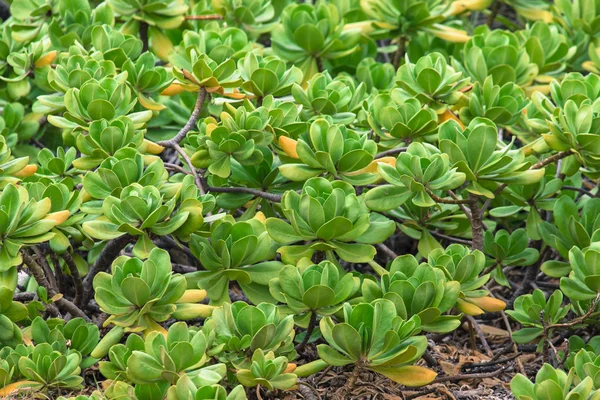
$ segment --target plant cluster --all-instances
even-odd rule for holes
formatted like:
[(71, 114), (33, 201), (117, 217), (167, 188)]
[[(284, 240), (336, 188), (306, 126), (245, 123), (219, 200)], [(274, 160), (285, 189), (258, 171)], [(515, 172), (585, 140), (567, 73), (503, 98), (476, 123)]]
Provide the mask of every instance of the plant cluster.
[(432, 342), (469, 325), (491, 353), (477, 322), (483, 317), (504, 324), (515, 353), (521, 344), (542, 355), (545, 363), (534, 376), (507, 369), (516, 399), (600, 400), (600, 291), (600, 0), (318, 0), (314, 3), (283, 0), (0, 0), (0, 281), (0, 397), (43, 395), (81, 400), (234, 400), (296, 396), (314, 376), (332, 370), (349, 378), (334, 394), (349, 396), (363, 373), (399, 388), (447, 381), (431, 356)]

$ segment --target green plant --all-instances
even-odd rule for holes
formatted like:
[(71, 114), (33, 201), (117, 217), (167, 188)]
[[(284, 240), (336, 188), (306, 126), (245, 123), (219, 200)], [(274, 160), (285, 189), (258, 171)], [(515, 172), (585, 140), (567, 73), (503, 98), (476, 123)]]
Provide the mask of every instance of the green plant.
[(226, 217), (211, 225), (210, 238), (194, 235), (190, 244), (192, 252), (201, 262), (205, 270), (185, 274), (189, 287), (199, 287), (206, 290), (212, 303), (219, 305), (229, 300), (229, 281), (236, 281), (256, 304), (262, 301), (271, 299), (267, 286), (269, 281), (283, 266), (281, 262), (273, 261), (275, 254), (274, 244), (267, 231), (263, 222), (256, 218), (245, 221), (234, 222), (231, 218)]
[(343, 57), (358, 50), (357, 44), (360, 39), (360, 29), (345, 29), (339, 12), (335, 5), (321, 2), (316, 5), (308, 4), (291, 4), (284, 9), (281, 18), (281, 23), (274, 27), (271, 34), (273, 39), (273, 52), (287, 62), (292, 62), (302, 70), (305, 82), (311, 79), (316, 73), (324, 71), (327, 66), (326, 61)]
[(194, 385), (199, 386), (211, 385), (220, 381), (225, 374), (226, 370), (224, 364), (216, 364), (203, 367), (206, 360), (205, 353), (207, 345), (203, 332), (192, 332), (184, 322), (177, 322), (170, 327), (166, 335), (156, 331), (149, 334), (145, 340), (144, 351), (133, 350), (127, 361), (127, 375), (134, 383), (143, 385), (166, 381), (175, 385), (183, 375), (187, 376)]
[(110, 274), (101, 271), (94, 279), (95, 298), (102, 310), (111, 315), (104, 324), (113, 324), (133, 332), (161, 330), (165, 330), (156, 323), (165, 321), (173, 314), (181, 319), (191, 319), (200, 316), (209, 316), (212, 310), (211, 306), (198, 304), (206, 295), (206, 291), (196, 290), (186, 290), (186, 279), (180, 274), (172, 274), (171, 264), (168, 253), (161, 249), (156, 248), (150, 251), (147, 261), (143, 261), (137, 258), (121, 257), (114, 262)]
[[(545, 326), (552, 325), (558, 323), (564, 319), (570, 310), (570, 306), (563, 307), (563, 295), (561, 291), (555, 290), (547, 300), (542, 290), (535, 290), (532, 294), (528, 294), (518, 297), (515, 301), (514, 306), (514, 310), (507, 310), (506, 313), (521, 324), (523, 328), (513, 333), (513, 338), (518, 343), (528, 343), (534, 340), (544, 333), (546, 335)], [(547, 333), (551, 335), (551, 331)]]
[(294, 332), (293, 315), (281, 316), (276, 306), (270, 303), (262, 303), (256, 306), (249, 305), (243, 302), (234, 302), (233, 304), (225, 303), (220, 307), (215, 309), (210, 319), (206, 321), (203, 330), (209, 335), (214, 331), (215, 341), (212, 348), (208, 350), (208, 354), (215, 354), (218, 360), (231, 365), (237, 369), (251, 368), (253, 354), (260, 350), (280, 356), (285, 356), (287, 360), (293, 360), (296, 354), (293, 346)]
[(336, 314), (343, 306), (344, 302), (352, 298), (360, 288), (360, 280), (349, 273), (342, 274), (337, 266), (328, 261), (323, 261), (318, 264), (293, 266), (289, 264), (280, 270), (279, 277), (269, 280), (269, 288), (272, 295), (276, 300), (286, 305), (284, 309), (294, 316), (298, 325), (306, 326), (309, 318), (316, 318), (316, 315), (326, 316)]
[(279, 389), (290, 389), (296, 384), (297, 378), (295, 374), (288, 372), (289, 366), (287, 358), (283, 356), (277, 357), (271, 352), (264, 354), (263, 349), (258, 349), (253, 353), (252, 360), (252, 364), (250, 369), (241, 369), (235, 374), (241, 384), (247, 387), (253, 387), (260, 385), (265, 387), (270, 390)]
[(436, 373), (423, 367), (411, 365), (422, 356), (426, 348), (426, 341), (424, 336), (417, 336), (420, 331), (420, 319), (415, 315), (407, 321), (396, 315), (396, 310), (394, 305), (391, 301), (383, 299), (368, 303), (364, 303), (353, 306), (346, 304), (344, 308), (344, 322), (335, 324), (329, 316), (322, 319), (320, 325), (322, 334), (328, 344), (317, 345), (319, 356), (329, 365), (342, 366), (354, 363), (359, 368), (365, 368), (381, 374), (396, 382), (410, 386), (421, 386), (429, 383), (435, 378)]
[(379, 242), (390, 236), (395, 229), (394, 223), (386, 218), (379, 219), (370, 213), (360, 198), (356, 196), (354, 188), (349, 183), (338, 181), (330, 182), (323, 178), (310, 178), (305, 183), (301, 194), (288, 190), (282, 197), (282, 211), (291, 223), (274, 218), (267, 219), (266, 228), (273, 239), (282, 244), (294, 243), (303, 240), (313, 240), (313, 244), (284, 246), (277, 249), (285, 262), (293, 263), (303, 257), (311, 257), (315, 251), (327, 252), (330, 258), (334, 251), (342, 259), (355, 262), (367, 262), (372, 260), (376, 250), (367, 243)]
[(460, 316), (442, 315), (456, 305), (460, 292), (460, 283), (456, 281), (448, 281), (443, 271), (426, 263), (419, 264), (414, 256), (410, 255), (396, 257), (389, 267), (389, 272), (382, 275), (379, 284), (366, 278), (362, 284), (362, 293), (365, 301), (372, 302), (376, 299), (381, 298), (392, 301), (396, 308), (397, 315), (406, 320), (410, 319), (413, 315), (418, 315), (421, 323), (421, 329), (430, 332), (449, 332), (455, 330), (460, 324)]
[(486, 311), (502, 311), (507, 305), (502, 301), (489, 296), (487, 290), (479, 289), (490, 279), (490, 274), (480, 275), (485, 267), (485, 255), (479, 250), (470, 251), (464, 246), (456, 244), (452, 244), (445, 249), (435, 249), (430, 252), (428, 258), (428, 263), (434, 267), (442, 270), (448, 280), (456, 281), (460, 283), (460, 294), (456, 304), (456, 308), (467, 315), (477, 315), (482, 314)]
[(556, 369), (546, 363), (536, 374), (535, 384), (526, 377), (518, 373), (511, 381), (511, 389), (517, 399), (522, 400), (529, 399), (540, 400), (550, 398), (547, 393), (552, 393), (555, 397), (569, 400), (574, 399), (579, 399), (594, 400), (600, 397), (600, 392), (593, 390), (593, 383), (590, 377), (575, 386), (573, 382), (574, 376), (573, 370), (568, 374), (561, 370)]

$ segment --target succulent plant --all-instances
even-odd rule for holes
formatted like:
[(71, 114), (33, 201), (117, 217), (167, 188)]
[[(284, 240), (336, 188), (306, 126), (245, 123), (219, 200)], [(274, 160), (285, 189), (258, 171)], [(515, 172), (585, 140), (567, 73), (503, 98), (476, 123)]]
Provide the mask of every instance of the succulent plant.
[(188, 4), (183, 0), (108, 0), (108, 2), (118, 15), (125, 17), (129, 17), (137, 24), (143, 23), (163, 29), (173, 29), (179, 27), (184, 20), (184, 16), (188, 9)]
[(357, 66), (356, 71), (356, 77), (358, 81), (365, 84), (368, 92), (376, 90), (381, 91), (385, 91), (390, 89), (393, 87), (395, 75), (395, 71), (392, 64), (387, 63), (383, 64), (378, 62), (372, 58), (363, 58)]
[(102, 200), (110, 196), (120, 197), (124, 188), (131, 184), (135, 183), (145, 187), (151, 186), (156, 187), (165, 180), (168, 174), (164, 167), (164, 163), (159, 159), (154, 159), (146, 166), (144, 162), (144, 158), (136, 149), (128, 148), (122, 148), (114, 152), (113, 156), (107, 158), (101, 162), (97, 169), (86, 174), (83, 179), (83, 187), (91, 199), (87, 201), (86, 207), (90, 210), (96, 210), (95, 213), (100, 213), (102, 206)]
[(21, 355), (18, 361), (18, 369), (20, 373), (28, 382), (26, 386), (31, 390), (46, 390), (54, 388), (65, 389), (78, 389), (82, 387), (83, 379), (80, 375), (81, 371), (80, 365), (81, 361), (81, 356), (77, 351), (71, 352), (67, 355), (53, 349), (49, 343), (40, 343), (27, 349), (27, 355)]
[(67, 110), (62, 117), (52, 115), (48, 117), (48, 121), (58, 128), (69, 129), (81, 128), (87, 130), (92, 122), (96, 120), (105, 119), (110, 121), (118, 117), (127, 115), (137, 124), (142, 125), (152, 117), (151, 111), (145, 111), (134, 113), (130, 113), (137, 102), (130, 88), (125, 83), (113, 78), (104, 78), (99, 81), (89, 80), (78, 88), (72, 88), (67, 91), (64, 97), (64, 105)]
[(306, 180), (301, 195), (294, 191), (286, 191), (281, 201), (283, 213), (291, 223), (275, 218), (267, 219), (266, 226), (269, 233), (274, 240), (282, 244), (289, 244), (301, 241), (314, 241), (310, 244), (282, 246), (278, 250), (284, 262), (293, 263), (303, 257), (311, 257), (316, 250), (329, 253), (335, 252), (342, 259), (354, 262), (367, 262), (373, 259), (376, 250), (368, 244), (378, 242), (390, 236), (396, 230), (393, 222), (383, 217), (379, 218), (370, 213), (360, 198), (356, 196), (354, 188), (350, 184), (340, 181), (329, 182), (324, 178), (317, 177)]
[(502, 85), (495, 85), (492, 76), (488, 76), (482, 83), (475, 81), (469, 100), (469, 106), (461, 109), (460, 116), (463, 121), (468, 125), (475, 117), (480, 117), (489, 119), (499, 126), (515, 125), (521, 117), (524, 109), (528, 104), (523, 90), (517, 85), (511, 82), (508, 82)]
[(358, 43), (361, 37), (359, 29), (344, 29), (342, 17), (334, 4), (328, 4), (323, 1), (315, 5), (309, 4), (290, 4), (283, 11), (280, 23), (273, 28), (271, 34), (273, 52), (284, 60), (297, 66), (303, 73), (306, 82), (319, 72), (323, 72), (327, 66), (326, 61), (343, 57), (358, 50)]
[(572, 300), (577, 301), (588, 301), (596, 299), (600, 294), (600, 249), (595, 245), (591, 245), (588, 249), (582, 250), (574, 246), (569, 252), (569, 263), (571, 264), (572, 270), (568, 277), (562, 277), (560, 281), (560, 287), (564, 294)]
[(426, 263), (419, 264), (413, 255), (406, 255), (395, 258), (389, 267), (389, 273), (382, 275), (380, 283), (366, 278), (362, 284), (362, 293), (365, 301), (372, 302), (376, 299), (382, 298), (392, 301), (396, 308), (398, 316), (406, 321), (414, 315), (418, 315), (421, 322), (421, 329), (428, 332), (449, 332), (455, 330), (460, 324), (460, 316), (442, 315), (455, 306), (460, 292), (460, 283), (456, 281), (451, 281), (446, 278), (443, 271)]
[(267, 352), (272, 352), (277, 356), (285, 356), (292, 361), (296, 355), (293, 342), (295, 333), (293, 315), (281, 316), (276, 306), (270, 303), (264, 303), (254, 306), (239, 301), (231, 304), (226, 302), (220, 307), (215, 309), (211, 317), (205, 323), (203, 331), (210, 335), (213, 331), (215, 335), (215, 341), (212, 348), (208, 350), (208, 354), (215, 354), (218, 360), (231, 365), (237, 369), (246, 368), (251, 368), (253, 355), (259, 350)]
[[(134, 351), (144, 352), (145, 348), (145, 343), (143, 338), (136, 334), (132, 334), (127, 337), (125, 344), (113, 344), (108, 350), (108, 361), (100, 361), (98, 365), (100, 372), (104, 377), (113, 381), (123, 381), (130, 382), (127, 373), (127, 362)], [(109, 332), (105, 337), (110, 336)], [(97, 351), (96, 348), (92, 354)]]
[(250, 52), (238, 61), (238, 67), (241, 77), (244, 81), (242, 85), (243, 90), (255, 96), (260, 106), (266, 96), (271, 95), (275, 97), (282, 97), (290, 94), (292, 85), (297, 84), (302, 82), (302, 71), (295, 66), (287, 68), (285, 61), (275, 56), (271, 56), (263, 57), (252, 52)]
[(363, 303), (352, 306), (347, 302), (343, 309), (344, 315), (344, 322), (336, 323), (329, 317), (322, 318), (320, 325), (321, 331), (328, 344), (321, 344), (317, 346), (319, 356), (329, 365), (340, 366), (356, 364), (363, 368), (379, 373), (396, 382), (410, 386), (420, 386), (430, 383), (437, 374), (429, 369), (413, 365), (422, 355), (427, 347), (425, 336), (417, 336), (420, 331), (420, 317), (414, 316), (407, 321), (396, 315), (396, 308), (390, 300), (381, 299), (368, 303)]
[(435, 110), (426, 105), (425, 106), (416, 98), (408, 96), (403, 90), (398, 88), (394, 88), (389, 93), (376, 96), (371, 107), (372, 112), (368, 117), (369, 125), (380, 138), (381, 145), (385, 147), (393, 147), (410, 141), (424, 138), (435, 134), (438, 126), (438, 117)]
[(490, 274), (479, 275), (485, 267), (485, 255), (478, 250), (471, 251), (464, 246), (457, 244), (453, 244), (444, 249), (435, 249), (429, 253), (428, 259), (428, 263), (434, 267), (442, 270), (448, 280), (457, 281), (460, 283), (460, 294), (456, 304), (456, 308), (467, 315), (479, 315), (487, 311), (491, 312), (504, 310), (506, 304), (502, 301), (489, 296), (487, 291), (480, 288), (489, 280)]
[(441, 151), (448, 154), (453, 165), (461, 172), (466, 174), (466, 178), (469, 183), (466, 190), (471, 193), (490, 198), (494, 198), (493, 189), (499, 182), (511, 184), (521, 184), (526, 185), (538, 182), (544, 175), (544, 169), (529, 169), (529, 164), (525, 160), (525, 154), (520, 150), (511, 150), (509, 146), (498, 149), (498, 141), (497, 128), (493, 122), (484, 118), (474, 118), (465, 129), (461, 128), (457, 122), (450, 120), (440, 126), (439, 136), (440, 140), (439, 146)]
[[(543, 21), (537, 21), (528, 29), (518, 32), (518, 33), (532, 62), (538, 66), (538, 74), (545, 76), (555, 76), (563, 72), (576, 52), (576, 46), (571, 46), (566, 36), (560, 30), (557, 25), (550, 25)], [(537, 77), (538, 80), (542, 77)]]
[(31, 117), (35, 117), (30, 114), (26, 116), (24, 106), (19, 103), (8, 103), (3, 108), (2, 114), (0, 117), (0, 134), (5, 137), (7, 146), (14, 149), (18, 142), (26, 142), (30, 139), (35, 136), (38, 131), (40, 125), (36, 120)]
[(278, 141), (284, 151), (294, 162), (279, 165), (279, 172), (286, 178), (293, 181), (304, 181), (315, 176), (337, 177), (346, 182), (357, 185), (373, 183), (380, 178), (377, 174), (367, 170), (373, 161), (377, 150), (377, 144), (366, 136), (347, 129), (345, 126), (331, 124), (325, 119), (318, 119), (311, 124), (308, 133), (299, 137), (298, 141), (282, 136)]
[(476, 29), (475, 34), (464, 46), (464, 66), (468, 74), (476, 81), (483, 83), (488, 76), (492, 76), (495, 84), (501, 86), (510, 82), (523, 86), (530, 85), (539, 73), (538, 65), (531, 60), (525, 45), (521, 44), (518, 37), (510, 32), (499, 30), (490, 31), (486, 26)]
[(248, 387), (254, 387), (260, 385), (265, 387), (270, 390), (280, 389), (284, 390), (293, 388), (296, 384), (297, 380), (297, 376), (291, 372), (286, 371), (294, 369), (289, 366), (286, 356), (275, 357), (273, 352), (264, 353), (260, 348), (253, 352), (252, 361), (252, 366), (248, 369), (241, 369), (236, 373), (236, 377), (243, 386)]
[(342, 274), (337, 266), (329, 261), (323, 261), (318, 264), (302, 263), (305, 265), (287, 265), (280, 271), (279, 276), (269, 281), (270, 292), (275, 299), (285, 305), (283, 309), (296, 316), (296, 323), (304, 327), (313, 313), (323, 316), (332, 315), (338, 312), (346, 301), (352, 298), (360, 288), (360, 279), (349, 273)]
[(234, 162), (244, 165), (257, 165), (263, 160), (263, 153), (261, 149), (272, 141), (273, 135), (268, 124), (268, 111), (263, 106), (250, 111), (240, 107), (231, 114), (225, 112), (221, 112), (221, 119), (219, 123), (211, 117), (207, 118), (202, 125), (199, 135), (190, 135), (187, 148), (193, 151), (191, 159), (194, 166), (207, 169), (210, 173), (222, 178), (228, 178), (231, 172)]
[(134, 63), (131, 57), (127, 57), (120, 68), (127, 72), (127, 80), (134, 89), (137, 94), (138, 102), (145, 108), (149, 110), (156, 111), (162, 110), (167, 107), (155, 100), (151, 96), (156, 93), (162, 93), (171, 83), (174, 80), (164, 67), (155, 66), (155, 58), (151, 53), (147, 52), (140, 55)]
[(461, 71), (458, 71), (447, 63), (446, 58), (441, 54), (435, 52), (420, 58), (415, 63), (407, 62), (398, 69), (396, 77), (396, 84), (411, 96), (415, 97), (423, 104), (428, 106), (437, 111), (442, 111), (446, 109), (447, 105), (452, 105), (457, 103), (463, 95), (461, 90), (467, 87), (469, 83), (468, 77), (464, 77)]
[(412, 203), (420, 207), (430, 207), (437, 204), (430, 195), (434, 191), (455, 189), (465, 183), (466, 175), (462, 172), (458, 172), (456, 167), (452, 168), (448, 155), (440, 152), (436, 147), (425, 143), (412, 143), (405, 152), (401, 153), (396, 160), (394, 166), (382, 162), (378, 163), (378, 170), (383, 179), (390, 184), (382, 185), (369, 191), (365, 197), (365, 203), (370, 209), (378, 211), (388, 211), (398, 207), (410, 199)]
[(257, 36), (262, 33), (270, 31), (276, 22), (276, 4), (270, 0), (212, 0), (211, 3), (213, 9), (223, 16), (228, 25), (240, 27), (254, 36)]
[(513, 333), (514, 340), (518, 343), (528, 343), (534, 340), (544, 333), (544, 325), (549, 325), (558, 323), (565, 318), (570, 309), (569, 305), (563, 307), (563, 293), (558, 290), (554, 291), (546, 300), (544, 293), (538, 289), (532, 293), (520, 296), (516, 299), (512, 310), (507, 310), (506, 313), (512, 318), (521, 324), (523, 328)]
[(231, 27), (221, 31), (213, 30), (202, 30), (198, 32), (187, 31), (183, 36), (183, 40), (176, 51), (171, 54), (169, 59), (174, 66), (173, 73), (176, 79), (183, 84), (186, 90), (195, 92), (203, 88), (209, 92), (215, 92), (224, 93), (224, 89), (236, 88), (240, 86), (242, 81), (240, 73), (236, 68), (236, 61), (242, 57), (251, 50), (251, 45), (248, 41), (246, 34), (240, 29)]
[(267, 285), (269, 281), (284, 266), (280, 261), (272, 261), (275, 257), (274, 244), (265, 227), (264, 223), (256, 218), (245, 221), (234, 222), (232, 218), (226, 217), (213, 223), (209, 237), (194, 235), (190, 244), (192, 253), (199, 259), (205, 269), (187, 274), (188, 287), (199, 287), (206, 290), (212, 303), (219, 305), (229, 300), (229, 281), (236, 281), (255, 304), (265, 300), (271, 300)]
[(150, 251), (147, 261), (143, 261), (137, 258), (120, 257), (113, 263), (110, 274), (103, 272), (98, 273), (94, 279), (93, 284), (95, 292), (95, 299), (103, 311), (110, 315), (105, 324), (113, 324), (128, 331), (134, 332), (163, 330), (158, 323), (166, 321), (171, 315), (180, 319), (189, 319), (209, 316), (213, 307), (206, 305), (198, 304), (206, 295), (206, 291), (194, 289), (186, 290), (186, 280), (181, 274), (173, 274), (169, 254), (164, 250), (156, 248)]
[(0, 217), (4, 222), (0, 229), (1, 242), (0, 255), (0, 272), (4, 272), (12, 267), (22, 264), (22, 257), (20, 251), (23, 246), (46, 242), (55, 235), (51, 231), (54, 227), (63, 223), (69, 216), (69, 211), (63, 210), (55, 212), (50, 212), (52, 206), (50, 198), (47, 197), (39, 201), (30, 198), (26, 189), (9, 184), (2, 191), (0, 198)]
[[(103, 58), (113, 62), (117, 68), (125, 70), (129, 75), (132, 72), (130, 68), (125, 67), (125, 63), (133, 59), (137, 59), (143, 63), (143, 59), (139, 56), (142, 52), (143, 46), (143, 42), (133, 35), (124, 34), (105, 25), (93, 28), (92, 34), (92, 42), (95, 49), (101, 52)], [(128, 79), (133, 79), (137, 76), (132, 76), (128, 75)], [(148, 58), (155, 59), (152, 55), (148, 53)]]
[(219, 384), (207, 385), (198, 387), (185, 375), (180, 377), (176, 385), (170, 387), (167, 393), (166, 400), (246, 400), (247, 398), (244, 389), (241, 385), (235, 386), (228, 394), (225, 388)]
[(488, 231), (484, 233), (484, 251), (488, 259), (488, 263), (495, 268), (491, 275), (498, 281), (502, 279), (504, 284), (506, 282), (502, 270), (505, 266), (528, 266), (536, 262), (539, 257), (539, 251), (534, 248), (528, 248), (529, 242), (526, 229), (517, 229), (511, 233), (504, 230), (497, 231), (495, 235)]
[(110, 240), (128, 234), (138, 238), (133, 249), (133, 254), (142, 258), (146, 258), (151, 250), (156, 247), (150, 238), (150, 234), (162, 236), (172, 234), (177, 236), (181, 229), (184, 234), (188, 235), (199, 230), (203, 223), (202, 210), (202, 202), (196, 198), (188, 199), (178, 204), (177, 199), (173, 198), (165, 201), (163, 195), (155, 186), (144, 186), (134, 183), (122, 189), (119, 197), (110, 196), (105, 199), (102, 206), (102, 215), (91, 221), (87, 221), (82, 224), (84, 231), (95, 239)]
[(160, 332), (151, 332), (145, 339), (144, 351), (133, 350), (131, 355), (127, 360), (127, 375), (135, 384), (151, 384), (166, 381), (174, 385), (185, 374), (195, 386), (211, 385), (217, 383), (225, 376), (226, 368), (224, 364), (217, 364), (205, 366), (206, 360), (205, 353), (207, 346), (206, 339), (201, 331), (194, 332), (190, 330), (185, 322), (177, 322), (170, 327), (166, 335)]
[(67, 355), (74, 352), (79, 353), (81, 360), (81, 367), (86, 368), (94, 364), (97, 360), (89, 356), (98, 343), (100, 336), (98, 327), (92, 323), (86, 323), (83, 318), (75, 318), (70, 320), (66, 323), (61, 320), (44, 320), (40, 317), (36, 317), (32, 322), (30, 329), (25, 332), (36, 344), (47, 343), (51, 345), (52, 349)]
[(109, 25), (114, 25), (114, 13), (112, 7), (106, 3), (102, 3), (92, 9), (89, 2), (84, 0), (60, 0), (58, 3), (58, 13), (59, 18), (53, 19), (48, 26), (48, 32), (53, 45), (61, 49), (67, 49), (77, 41), (86, 47), (91, 44), (92, 31), (95, 26), (104, 24)]
[(590, 377), (585, 379), (578, 384), (574, 385), (574, 377), (575, 373), (573, 369), (568, 374), (562, 370), (553, 368), (550, 364), (544, 364), (536, 375), (535, 382), (531, 382), (528, 378), (521, 374), (517, 374), (511, 381), (510, 386), (517, 400), (524, 400), (528, 399), (539, 400), (548, 399), (547, 393), (552, 393), (556, 398), (567, 399), (576, 399), (595, 400), (600, 398), (600, 391), (593, 389), (593, 383)]
[(346, 76), (340, 76), (332, 79), (328, 72), (312, 75), (305, 90), (299, 85), (295, 83), (292, 87), (292, 94), (296, 102), (304, 107), (300, 115), (306, 120), (321, 115), (327, 115), (331, 116), (332, 122), (336, 123), (348, 125), (355, 121), (356, 114), (366, 96), (366, 87), (363, 83), (356, 85), (354, 80)]

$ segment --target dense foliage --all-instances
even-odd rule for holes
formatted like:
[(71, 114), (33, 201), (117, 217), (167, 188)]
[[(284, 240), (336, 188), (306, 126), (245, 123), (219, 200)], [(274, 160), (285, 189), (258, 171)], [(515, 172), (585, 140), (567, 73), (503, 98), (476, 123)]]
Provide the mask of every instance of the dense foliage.
[[(105, 0), (0, 0), (0, 205), (0, 396), (30, 398), (34, 394), (83, 400), (242, 400), (248, 398), (308, 398), (326, 371), (347, 375), (348, 380), (330, 393), (347, 399), (363, 373), (401, 388), (448, 381), (429, 352), (437, 344), (469, 326), (491, 353), (479, 326), (483, 317), (507, 331), (511, 366), (502, 368), (515, 398), (522, 400), (599, 400), (600, 391), (600, 0), (316, 0)], [(522, 351), (537, 352), (545, 362), (534, 375), (517, 360)]]

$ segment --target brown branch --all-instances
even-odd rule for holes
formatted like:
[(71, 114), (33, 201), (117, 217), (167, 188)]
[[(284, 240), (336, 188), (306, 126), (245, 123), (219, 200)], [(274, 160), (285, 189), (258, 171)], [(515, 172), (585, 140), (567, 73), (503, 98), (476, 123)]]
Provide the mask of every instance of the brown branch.
[(184, 127), (172, 138), (168, 140), (159, 141), (158, 144), (164, 147), (168, 147), (175, 148), (173, 147), (184, 139), (188, 132), (194, 128), (197, 122), (207, 96), (207, 90), (202, 86), (198, 92), (197, 100), (191, 115), (188, 121)]
[(182, 167), (178, 165), (170, 163), (166, 163), (165, 161), (164, 165), (165, 169), (175, 171), (186, 174), (190, 174), (192, 173), (186, 170)]
[(142, 53), (148, 51), (149, 47), (149, 41), (148, 32), (149, 26), (146, 22), (142, 21), (140, 21), (139, 30), (139, 35), (143, 45), (142, 49)]
[(388, 156), (394, 155), (407, 151), (408, 147), (398, 147), (400, 148), (395, 148), (383, 151), (375, 155), (375, 160)]
[(209, 187), (207, 188), (209, 192), (222, 193), (234, 193), (251, 194), (257, 197), (260, 197), (273, 202), (281, 202), (282, 195), (271, 193), (261, 191), (257, 189), (241, 187)]
[(197, 20), (201, 21), (216, 20), (222, 20), (224, 19), (222, 15), (218, 14), (208, 14), (206, 15), (195, 15), (185, 16), (186, 21), (187, 20)]
[(593, 198), (596, 196), (588, 190), (584, 189), (584, 188), (569, 186), (562, 186), (561, 190), (565, 190), (576, 191), (582, 194), (590, 197)]
[(548, 330), (558, 328), (569, 328), (582, 322), (593, 314), (600, 300), (600, 293), (598, 293), (587, 312), (583, 315), (570, 321), (566, 323), (553, 324), (545, 326), (545, 333), (547, 329)]
[(392, 260), (398, 257), (398, 256), (393, 250), (388, 247), (383, 243), (379, 243), (375, 245), (375, 246), (385, 254)]
[[(50, 298), (54, 297), (58, 294), (55, 289), (51, 287), (45, 274), (42, 267), (30, 255), (23, 251), (22, 254), (23, 261), (31, 273), (38, 284), (46, 289)], [(70, 301), (62, 297), (54, 301), (54, 302), (62, 312), (72, 314), (70, 315), (80, 317), (89, 322), (91, 320), (83, 311)]]
[(469, 325), (474, 329), (478, 336), (480, 341), (489, 357), (493, 357), (493, 353), (490, 347), (485, 338), (484, 334), (476, 320), (471, 316), (469, 315), (465, 315), (465, 316), (468, 322), (469, 320)]
[(191, 160), (182, 148), (176, 143), (174, 143), (170, 146), (175, 149), (179, 155), (183, 158), (191, 172), (194, 178), (195, 183), (199, 190), (201, 195), (205, 195), (206, 193), (204, 188), (202, 182), (201, 178), (193, 165)]
[(69, 269), (73, 281), (75, 292), (74, 302), (79, 308), (81, 305), (81, 298), (84, 292), (82, 281), (76, 264), (70, 253), (67, 251), (61, 255), (66, 264)]
[[(573, 154), (572, 150), (567, 150), (555, 154), (545, 159), (540, 161), (537, 163), (532, 165), (528, 170), (534, 170), (543, 168), (548, 165), (552, 163), (556, 162), (564, 158)], [(502, 192), (508, 185), (507, 183), (503, 183), (495, 190), (494, 194), (494, 198)], [(493, 198), (487, 199), (481, 208), (482, 216), (492, 202)]]
[(402, 35), (398, 39), (398, 46), (395, 53), (394, 54), (393, 64), (395, 71), (399, 68), (401, 60), (404, 56), (406, 51), (407, 37), (406, 37)]
[(564, 158), (573, 154), (572, 150), (567, 150), (554, 154), (554, 155), (547, 158), (538, 162), (539, 163), (533, 164), (530, 168), (530, 170), (534, 170), (543, 168), (548, 165), (553, 163)]
[(108, 242), (98, 257), (93, 265), (89, 270), (83, 281), (83, 285), (84, 291), (81, 300), (81, 305), (85, 307), (93, 295), (93, 278), (100, 272), (104, 272), (108, 270), (112, 263), (119, 255), (122, 250), (129, 244), (133, 242), (134, 238), (130, 234), (126, 234)]
[(447, 204), (459, 205), (463, 204), (469, 204), (469, 200), (459, 199), (450, 199), (442, 198), (436, 195), (426, 186), (424, 186), (424, 189), (429, 196), (435, 201), (438, 203)]
[(313, 310), (311, 314), (308, 326), (303, 339), (302, 342), (295, 347), (296, 352), (300, 353), (305, 347), (308, 342), (317, 322), (317, 313)]
[(483, 251), (483, 223), (482, 216), (483, 216), (480, 206), (479, 208), (478, 196), (471, 193), (469, 193), (469, 197), (468, 204), (470, 211), (471, 216), (472, 238), (472, 250), (478, 250)]
[(439, 377), (430, 383), (432, 384), (447, 382), (454, 382), (463, 380), (480, 379), (492, 378), (501, 375), (509, 366), (504, 366), (499, 369), (495, 371), (488, 373), (466, 374), (460, 374), (456, 375)]
[(438, 237), (438, 238), (447, 240), (453, 242), (462, 244), (467, 246), (471, 246), (472, 242), (468, 240), (454, 237), (443, 234), (436, 231), (429, 231), (432, 235)]

